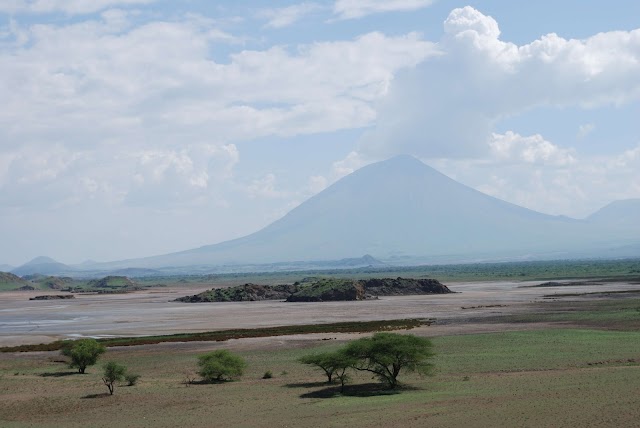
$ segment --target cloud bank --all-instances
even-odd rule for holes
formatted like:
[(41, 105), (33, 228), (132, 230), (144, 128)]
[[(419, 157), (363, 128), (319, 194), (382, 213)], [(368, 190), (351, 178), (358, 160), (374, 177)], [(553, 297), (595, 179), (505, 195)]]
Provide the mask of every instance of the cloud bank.
[(601, 33), (584, 40), (566, 40), (554, 34), (549, 34), (521, 47), (501, 40), (497, 21), (468, 6), (452, 11), (444, 23), (444, 36), (437, 45), (443, 55), (425, 61), (415, 68), (401, 74), (393, 83), (388, 97), (381, 105), (375, 129), (365, 136), (360, 147), (361, 152), (383, 157), (396, 152), (414, 153), (423, 157), (477, 156), (487, 152), (494, 125), (502, 119), (542, 106), (591, 108), (606, 105), (620, 105), (640, 99), (640, 30)]

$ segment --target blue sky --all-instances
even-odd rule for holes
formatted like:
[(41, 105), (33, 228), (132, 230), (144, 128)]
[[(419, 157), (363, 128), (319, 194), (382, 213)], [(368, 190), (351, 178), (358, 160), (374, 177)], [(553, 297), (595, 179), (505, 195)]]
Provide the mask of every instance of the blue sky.
[(234, 238), (257, 230), (348, 173), (364, 165), (402, 153), (411, 154), (465, 184), (505, 200), (544, 212), (581, 218), (616, 199), (640, 198), (640, 2), (553, 1), (341, 0), (330, 1), (2, 0), (0, 4), (0, 171), (0, 263), (18, 265), (38, 255), (48, 255), (70, 264), (89, 259), (105, 261), (166, 253)]

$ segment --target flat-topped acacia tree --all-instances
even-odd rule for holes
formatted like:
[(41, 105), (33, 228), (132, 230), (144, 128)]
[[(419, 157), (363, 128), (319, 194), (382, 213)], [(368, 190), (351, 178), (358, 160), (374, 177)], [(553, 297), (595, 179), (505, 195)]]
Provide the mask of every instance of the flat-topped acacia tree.
[(368, 371), (374, 374), (391, 389), (395, 389), (399, 383), (397, 378), (401, 370), (416, 372), (427, 375), (432, 371), (433, 365), (428, 361), (433, 357), (432, 344), (429, 339), (410, 335), (404, 335), (392, 333), (377, 333), (370, 337), (359, 339), (349, 343), (342, 352), (356, 362), (352, 367), (360, 371)]

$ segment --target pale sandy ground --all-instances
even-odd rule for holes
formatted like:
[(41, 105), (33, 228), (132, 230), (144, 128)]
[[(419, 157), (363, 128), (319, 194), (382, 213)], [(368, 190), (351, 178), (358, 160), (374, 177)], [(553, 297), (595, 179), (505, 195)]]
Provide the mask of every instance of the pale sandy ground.
[[(286, 325), (406, 318), (435, 318), (437, 322), (428, 328), (428, 335), (469, 333), (477, 331), (502, 331), (525, 328), (525, 325), (511, 324), (479, 325), (472, 320), (487, 316), (527, 312), (532, 310), (530, 303), (543, 300), (541, 296), (556, 293), (573, 293), (638, 289), (638, 285), (616, 283), (600, 285), (542, 288), (522, 288), (522, 286), (540, 283), (510, 282), (451, 283), (450, 288), (458, 293), (446, 295), (386, 297), (376, 300), (349, 302), (289, 303), (278, 301), (226, 303), (204, 303), (194, 304), (171, 302), (175, 298), (200, 292), (211, 287), (191, 288), (187, 287), (159, 288), (121, 295), (78, 295), (72, 300), (28, 301), (35, 295), (55, 293), (29, 292), (0, 293), (0, 346), (49, 342), (60, 338), (150, 335)], [(298, 338), (291, 336), (286, 339), (244, 339), (245, 343), (260, 347), (261, 341), (275, 345), (282, 341), (295, 342)], [(500, 307), (461, 309), (488, 305), (505, 305)]]

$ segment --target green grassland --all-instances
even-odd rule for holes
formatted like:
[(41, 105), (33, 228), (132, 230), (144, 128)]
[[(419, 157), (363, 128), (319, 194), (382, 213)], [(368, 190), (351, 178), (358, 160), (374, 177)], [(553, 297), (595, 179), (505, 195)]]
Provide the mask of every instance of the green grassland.
[(534, 304), (535, 312), (526, 314), (495, 317), (493, 321), (503, 323), (553, 323), (577, 325), (587, 328), (596, 328), (612, 330), (640, 331), (640, 299), (637, 293), (617, 294), (615, 298), (578, 301), (553, 300)]
[[(103, 359), (117, 361), (143, 377), (135, 387), (118, 386), (114, 396), (107, 396), (100, 379), (100, 367), (89, 367), (87, 375), (79, 375), (68, 369), (57, 352), (1, 353), (0, 362), (0, 425), (11, 427), (34, 426), (210, 426), (259, 427), (287, 426), (418, 427), (428, 426), (475, 427), (552, 426), (556, 427), (593, 426), (636, 426), (640, 417), (640, 330), (637, 326), (640, 299), (624, 296), (611, 299), (540, 303), (541, 309), (534, 319), (499, 318), (498, 322), (542, 322), (540, 328), (520, 331), (433, 337), (435, 373), (429, 378), (405, 373), (400, 376), (405, 388), (393, 392), (381, 390), (368, 375), (355, 373), (344, 394), (339, 394), (337, 386), (325, 384), (323, 374), (297, 362), (298, 357), (311, 352), (336, 350), (345, 340), (295, 339), (253, 339), (252, 346), (242, 346), (242, 341), (177, 343), (109, 348)], [(195, 375), (197, 356), (209, 350), (230, 347), (248, 360), (249, 368), (242, 380), (221, 384), (184, 384), (186, 377)], [(267, 369), (275, 375), (272, 379), (261, 379)], [(419, 332), (429, 335), (429, 327), (422, 327)]]
[[(504, 426), (633, 426), (640, 416), (640, 398), (637, 393), (640, 382), (640, 333), (573, 329), (533, 331), (453, 336), (434, 338), (436, 374), (432, 377), (400, 376), (406, 386), (404, 390), (390, 393), (370, 387), (371, 378), (356, 374), (342, 397), (336, 388), (322, 383), (325, 376), (295, 361), (312, 349), (296, 347), (239, 352), (249, 363), (249, 370), (240, 381), (221, 384), (198, 384), (186, 386), (183, 382), (187, 374), (196, 370), (196, 357), (206, 348), (178, 351), (154, 347), (124, 348), (107, 351), (103, 361), (116, 360), (143, 376), (136, 387), (118, 386), (113, 397), (103, 395), (106, 391), (100, 380), (99, 367), (91, 367), (86, 375), (72, 374), (59, 360), (56, 353), (31, 354), (26, 358), (0, 358), (0, 420), (3, 426), (230, 426)], [(312, 350), (332, 350), (338, 345), (317, 341)], [(260, 379), (266, 369), (274, 373), (274, 379)]]

